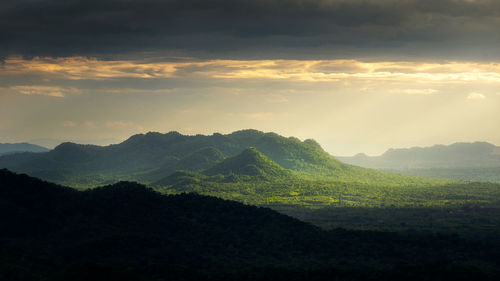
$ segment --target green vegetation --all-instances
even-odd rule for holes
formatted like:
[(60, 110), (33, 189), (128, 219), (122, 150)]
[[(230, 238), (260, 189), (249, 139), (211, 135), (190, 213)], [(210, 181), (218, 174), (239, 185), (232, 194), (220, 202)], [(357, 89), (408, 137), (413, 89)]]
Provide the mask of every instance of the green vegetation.
[(182, 175), (177, 182), (170, 176), (171, 181), (158, 185), (158, 189), (166, 193), (179, 192), (195, 192), (258, 205), (287, 204), (313, 208), (317, 208), (329, 206), (346, 207), (455, 207), (465, 205), (487, 207), (500, 207), (500, 185), (491, 183), (450, 183), (419, 185), (413, 183), (405, 184), (375, 184), (322, 180), (312, 180), (295, 177), (278, 178), (272, 181), (255, 180), (249, 181), (238, 180), (237, 176), (214, 176), (210, 177), (194, 173), (178, 172), (175, 176)]
[(57, 281), (110, 280), (133, 281), (174, 280), (449, 280), (499, 280), (500, 250), (497, 243), (468, 241), (452, 235), (409, 236), (371, 231), (350, 231), (339, 229), (327, 231), (268, 209), (194, 194), (164, 196), (138, 183), (124, 182), (85, 191), (79, 191), (0, 169), (0, 220), (2, 224), (0, 235), (0, 280), (30, 281), (35, 280)]

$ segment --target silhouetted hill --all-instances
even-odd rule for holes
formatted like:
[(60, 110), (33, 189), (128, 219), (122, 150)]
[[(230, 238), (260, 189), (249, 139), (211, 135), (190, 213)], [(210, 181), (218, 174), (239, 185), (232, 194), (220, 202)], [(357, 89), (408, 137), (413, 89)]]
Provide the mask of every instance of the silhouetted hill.
[(6, 168), (19, 172), (23, 172), (49, 180), (82, 185), (92, 185), (120, 180), (139, 180), (143, 182), (154, 182), (178, 170), (201, 171), (213, 166), (224, 158), (234, 156), (240, 153), (248, 147), (254, 147), (283, 168), (308, 173), (325, 175), (339, 178), (350, 177), (361, 170), (341, 163), (322, 149), (319, 144), (312, 140), (301, 141), (292, 137), (286, 138), (273, 133), (265, 133), (254, 130), (244, 130), (225, 135), (220, 134), (188, 136), (175, 132), (164, 134), (151, 132), (146, 134), (135, 135), (120, 144), (105, 146), (82, 145), (71, 143), (63, 143), (50, 152), (37, 154), (29, 153), (22, 155), (7, 155), (0, 158), (0, 168)]
[(0, 280), (7, 280), (263, 280), (424, 280), (468, 280), (472, 279), (493, 280), (498, 276), (499, 251), (497, 246), (467, 242), (452, 236), (405, 237), (389, 233), (336, 230), (328, 232), (265, 208), (260, 208), (220, 199), (192, 194), (165, 196), (136, 183), (125, 182), (85, 191), (78, 191), (0, 169), (0, 219), (2, 226), (0, 233)]
[(7, 154), (23, 152), (46, 152), (50, 150), (46, 148), (41, 146), (28, 143), (0, 143), (0, 155)]
[(210, 175), (215, 175), (220, 174), (225, 176), (233, 174), (238, 175), (243, 175), (262, 180), (271, 180), (274, 178), (279, 178), (291, 176), (286, 170), (257, 150), (256, 148), (251, 147), (244, 150), (244, 151), (237, 155), (226, 159), (207, 170), (203, 173)]
[(430, 147), (416, 147), (404, 149), (389, 149), (383, 155), (371, 157), (363, 154), (358, 154), (352, 157), (336, 157), (342, 161), (354, 165), (370, 168), (381, 169), (421, 176), (460, 180), (471, 180), (500, 181), (500, 147), (484, 142), (476, 142), (472, 143), (456, 143), (449, 145), (437, 145)]

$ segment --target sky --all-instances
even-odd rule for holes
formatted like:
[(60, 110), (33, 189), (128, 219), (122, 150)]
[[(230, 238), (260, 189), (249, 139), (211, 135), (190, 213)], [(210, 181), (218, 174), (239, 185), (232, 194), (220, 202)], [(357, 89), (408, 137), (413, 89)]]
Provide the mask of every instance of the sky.
[(117, 143), (136, 133), (177, 131), (188, 135), (222, 133), (251, 128), (305, 139), (314, 138), (331, 154), (346, 156), (362, 152), (375, 156), (390, 148), (482, 141), (500, 144), (500, 7), (500, 1), (485, 0), (131, 0), (20, 0), (0, 2), (0, 142), (16, 142), (27, 141), (51, 147), (63, 141), (100, 144)]

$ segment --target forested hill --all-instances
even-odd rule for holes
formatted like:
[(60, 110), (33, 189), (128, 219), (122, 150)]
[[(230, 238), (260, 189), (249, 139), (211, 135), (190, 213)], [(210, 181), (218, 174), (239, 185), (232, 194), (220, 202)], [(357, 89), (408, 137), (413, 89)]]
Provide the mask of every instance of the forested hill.
[(130, 180), (135, 180), (147, 183), (153, 182), (163, 178), (178, 170), (201, 171), (209, 169), (226, 158), (237, 155), (249, 147), (253, 147), (283, 168), (308, 174), (326, 176), (338, 179), (345, 179), (363, 181), (369, 178), (384, 179), (384, 175), (375, 171), (354, 167), (340, 162), (323, 150), (319, 144), (313, 140), (302, 141), (293, 137), (288, 138), (272, 133), (265, 133), (254, 130), (243, 130), (225, 135), (216, 133), (209, 136), (202, 135), (188, 136), (173, 132), (164, 134), (151, 132), (146, 134), (135, 135), (120, 144), (105, 146), (83, 145), (72, 143), (63, 143), (48, 153), (25, 153), (0, 157), (0, 168), (6, 168), (19, 172), (25, 173), (61, 183), (88, 185), (111, 183), (121, 179)]
[(255, 178), (265, 180), (271, 180), (274, 178), (281, 178), (290, 176), (286, 170), (253, 147), (245, 149), (242, 153), (232, 157), (229, 157), (205, 171), (206, 174), (211, 175), (223, 175), (225, 176), (233, 174), (238, 175), (244, 175)]
[(451, 280), (468, 280), (472, 279), (496, 280), (500, 255), (498, 247), (465, 241), (453, 236), (406, 237), (389, 233), (336, 230), (328, 232), (265, 208), (260, 208), (215, 198), (191, 194), (165, 196), (136, 183), (125, 182), (81, 192), (22, 175), (18, 175), (3, 169), (0, 173), (0, 220), (2, 224), (0, 235), (0, 280), (73, 280), (282, 280)]
[(40, 146), (28, 143), (0, 143), (0, 155), (4, 154), (8, 154), (22, 152), (46, 152), (50, 150), (46, 148), (41, 146)]

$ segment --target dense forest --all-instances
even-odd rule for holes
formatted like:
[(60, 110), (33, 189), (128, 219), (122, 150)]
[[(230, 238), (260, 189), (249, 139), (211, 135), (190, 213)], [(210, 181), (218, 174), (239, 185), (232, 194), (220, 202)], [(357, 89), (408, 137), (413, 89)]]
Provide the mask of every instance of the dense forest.
[(408, 236), (389, 232), (334, 230), (327, 231), (265, 208), (246, 205), (232, 201), (193, 194), (163, 195), (138, 183), (124, 182), (84, 191), (79, 191), (16, 173), (0, 169), (0, 218), (2, 225), (0, 236), (0, 280), (221, 280), (469, 280), (476, 277), (482, 280), (496, 280), (499, 276), (500, 249), (497, 243), (470, 241), (451, 235)]

